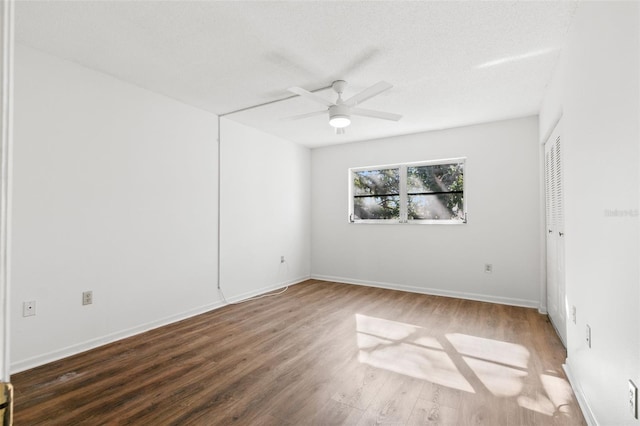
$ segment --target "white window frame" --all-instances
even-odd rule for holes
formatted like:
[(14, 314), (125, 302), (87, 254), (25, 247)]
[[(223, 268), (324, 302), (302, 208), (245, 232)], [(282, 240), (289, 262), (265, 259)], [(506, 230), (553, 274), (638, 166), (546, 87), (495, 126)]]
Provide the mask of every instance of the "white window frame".
[[(348, 207), (348, 222), (354, 224), (401, 224), (418, 225), (431, 224), (458, 225), (467, 223), (467, 172), (466, 157), (453, 158), (404, 163), (392, 164), (373, 166), (357, 167), (348, 169), (348, 194), (349, 198)], [(464, 217), (462, 220), (454, 219), (446, 219), (442, 220), (430, 219), (414, 219), (408, 220), (407, 167), (431, 166), (443, 164), (453, 164), (455, 163), (462, 163), (464, 172), (463, 185), (463, 211)], [(354, 173), (362, 171), (375, 170), (387, 170), (390, 169), (399, 169), (400, 212), (399, 219), (354, 219)]]

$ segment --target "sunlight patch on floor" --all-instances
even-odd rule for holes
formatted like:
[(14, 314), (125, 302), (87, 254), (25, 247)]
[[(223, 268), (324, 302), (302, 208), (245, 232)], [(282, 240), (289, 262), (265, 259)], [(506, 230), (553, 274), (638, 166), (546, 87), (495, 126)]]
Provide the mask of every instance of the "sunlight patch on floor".
[(360, 315), (356, 315), (357, 331), (357, 342), (360, 349), (358, 357), (359, 361), (372, 366), (408, 376), (429, 381), (433, 383), (468, 392), (474, 392), (473, 387), (469, 384), (435, 338), (419, 334), (425, 330), (419, 327), (392, 321)]
[(528, 376), (527, 370), (530, 354), (528, 350), (521, 345), (457, 333), (453, 333), (445, 336), (455, 349), (462, 355), (465, 362), (483, 384), (494, 396), (503, 397), (512, 397), (520, 394), (524, 385), (524, 379)]
[(572, 400), (572, 389), (569, 383), (564, 378), (547, 375), (541, 375), (540, 378), (546, 392), (557, 411), (567, 414), (569, 413), (568, 407)]
[(524, 369), (526, 369), (528, 365), (530, 354), (528, 350), (521, 345), (467, 335), (466, 334), (452, 333), (445, 336), (448, 340), (460, 354), (466, 355), (475, 358)]
[(521, 393), (524, 386), (524, 380), (528, 374), (526, 371), (509, 367), (489, 361), (485, 361), (463, 356), (464, 360), (482, 383), (495, 397), (514, 397)]
[(566, 416), (571, 414), (569, 407), (572, 399), (572, 391), (570, 385), (564, 378), (542, 374), (540, 380), (545, 390), (546, 396), (539, 393), (534, 398), (525, 396), (519, 396), (517, 402), (521, 407), (550, 416), (561, 414)]
[(553, 403), (544, 395), (538, 392), (537, 391), (535, 397), (526, 396), (522, 395), (518, 396), (517, 401), (518, 405), (523, 408), (543, 414), (548, 416), (552, 416), (555, 410)]
[(404, 339), (416, 333), (420, 327), (395, 321), (366, 316), (367, 315), (356, 314), (357, 329), (359, 333), (365, 333), (379, 337), (396, 341)]
[(539, 378), (546, 395), (538, 392), (534, 395), (523, 395), (525, 383), (529, 374), (528, 369), (531, 353), (522, 345), (457, 333), (446, 334), (441, 340), (428, 334), (427, 330), (419, 326), (364, 315), (356, 314), (356, 337), (359, 350), (358, 357), (359, 362), (378, 368), (419, 379), (454, 389), (472, 393), (481, 392), (485, 389), (497, 398), (513, 398), (520, 407), (549, 416), (560, 414), (570, 415), (569, 408), (572, 398), (572, 391), (570, 385), (564, 378), (549, 374), (541, 374)]
[(430, 349), (406, 343), (398, 343), (369, 336), (361, 340), (359, 335), (359, 342), (365, 340), (369, 344), (376, 340), (377, 344), (373, 346), (369, 346), (361, 349), (357, 359), (362, 363), (415, 378), (425, 380), (451, 388), (473, 393), (473, 388), (458, 370), (445, 351)]

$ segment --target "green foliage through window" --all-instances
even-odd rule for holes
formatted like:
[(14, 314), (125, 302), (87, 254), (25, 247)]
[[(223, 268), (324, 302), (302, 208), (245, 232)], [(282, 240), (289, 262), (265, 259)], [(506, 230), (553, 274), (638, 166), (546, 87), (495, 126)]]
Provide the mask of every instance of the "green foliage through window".
[(399, 177), (399, 169), (384, 169), (380, 170), (369, 170), (359, 171), (354, 173), (353, 187), (354, 197), (354, 214), (357, 219), (398, 219), (400, 210)]
[(366, 169), (357, 169), (349, 172), (352, 179), (351, 196), (351, 221), (383, 221), (388, 220), (400, 222), (417, 221), (448, 221), (461, 222), (465, 220), (464, 190), (464, 158), (439, 162), (417, 163)]
[(454, 163), (452, 164), (443, 164), (407, 167), (408, 220), (414, 220), (464, 219), (463, 205), (463, 163)]

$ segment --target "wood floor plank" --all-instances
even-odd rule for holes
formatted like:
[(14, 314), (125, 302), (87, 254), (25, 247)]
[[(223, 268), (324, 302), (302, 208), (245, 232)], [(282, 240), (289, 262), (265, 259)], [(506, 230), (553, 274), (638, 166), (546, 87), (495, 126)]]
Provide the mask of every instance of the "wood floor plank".
[(324, 406), (322, 406), (306, 424), (322, 426), (342, 425), (349, 426), (357, 425), (363, 415), (363, 411), (345, 404), (340, 403), (332, 399), (329, 399)]
[(407, 424), (412, 426), (425, 425), (433, 426), (446, 425), (458, 425), (458, 409), (445, 404), (440, 404), (438, 400), (430, 400), (418, 398)]
[(369, 406), (358, 423), (359, 426), (386, 424), (399, 425), (407, 424), (412, 413), (423, 386), (424, 382), (420, 380), (405, 376), (399, 375), (394, 375), (384, 386)]
[(567, 354), (547, 318), (530, 309), (314, 280), (295, 285), (280, 295), (228, 306), (15, 375), (15, 425), (286, 425), (357, 425), (380, 424), (417, 425), (492, 425), (585, 424), (561, 367)]
[(384, 370), (378, 369), (355, 361), (347, 365), (348, 371), (341, 372), (342, 380), (337, 392), (332, 395), (331, 399), (339, 403), (353, 407), (360, 410), (366, 410), (378, 393), (389, 379), (389, 374)]

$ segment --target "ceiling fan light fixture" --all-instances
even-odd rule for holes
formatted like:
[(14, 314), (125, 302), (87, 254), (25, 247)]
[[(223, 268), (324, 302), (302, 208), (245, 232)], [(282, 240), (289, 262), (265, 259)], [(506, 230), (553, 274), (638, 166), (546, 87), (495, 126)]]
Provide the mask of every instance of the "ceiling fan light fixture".
[(350, 125), (351, 121), (348, 107), (340, 104), (330, 106), (329, 111), (329, 123), (332, 127), (337, 128), (344, 128)]
[(329, 123), (332, 127), (337, 128), (344, 128), (350, 125), (351, 121), (349, 116), (347, 115), (335, 115), (330, 118)]

